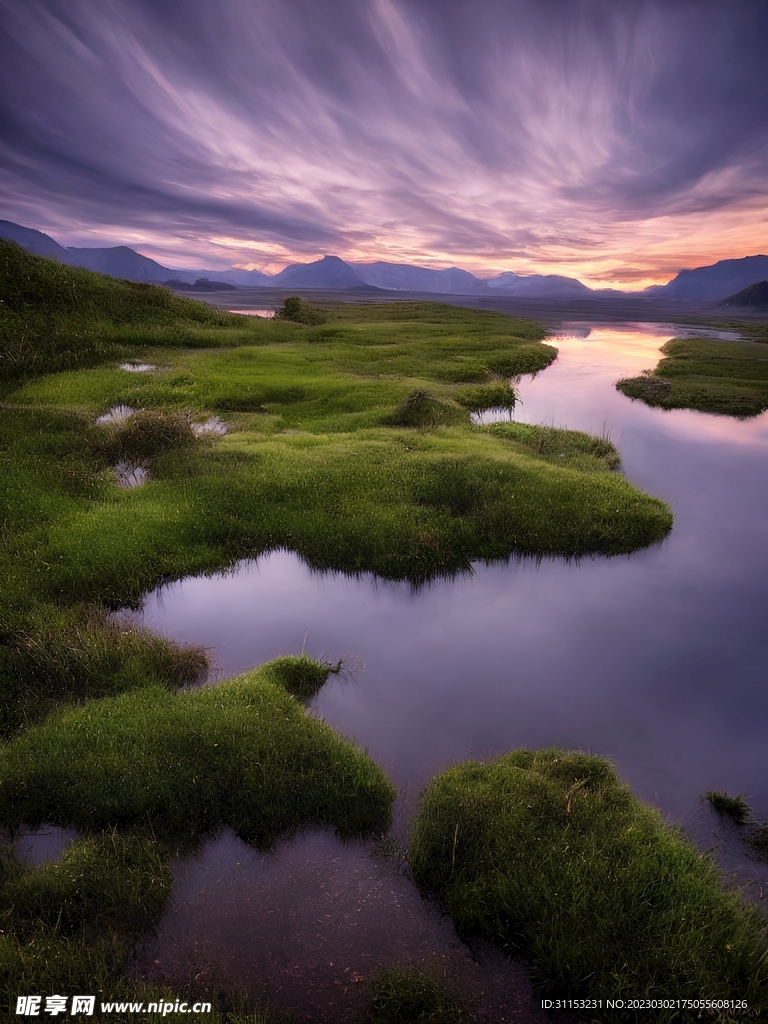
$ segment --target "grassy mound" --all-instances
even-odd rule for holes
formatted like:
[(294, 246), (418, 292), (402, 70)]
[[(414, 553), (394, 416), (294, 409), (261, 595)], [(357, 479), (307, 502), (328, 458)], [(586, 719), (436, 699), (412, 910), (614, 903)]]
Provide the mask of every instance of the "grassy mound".
[(407, 396), (394, 413), (391, 419), (391, 423), (396, 426), (413, 428), (434, 427), (460, 422), (466, 418), (466, 414), (454, 404), (448, 401), (435, 398), (428, 390), (419, 389)]
[[(598, 757), (551, 748), (543, 751), (517, 751), (489, 764), (466, 762), (439, 775), (426, 789), (412, 836), (410, 859), (419, 885), (439, 895), (462, 935), (482, 934), (531, 959), (539, 987), (547, 996), (633, 998), (674, 997), (743, 998), (768, 1010), (768, 946), (765, 921), (735, 893), (723, 891), (715, 865), (664, 824), (658, 811), (634, 798), (608, 762)], [(686, 1019), (674, 1011), (654, 1010), (654, 1020)], [(617, 1013), (611, 1019), (634, 1019), (633, 1012)]]
[(628, 397), (641, 400), (650, 405), (665, 408), (687, 408), (742, 417), (756, 416), (768, 407), (768, 348), (758, 344), (743, 342), (725, 342), (702, 339), (672, 339), (661, 348), (665, 356), (654, 369), (636, 377), (619, 380), (615, 386)]
[(5, 825), (50, 823), (73, 826), (84, 832), (115, 827), (141, 829), (168, 840), (193, 839), (226, 824), (247, 842), (269, 847), (275, 837), (303, 824), (333, 825), (343, 835), (386, 830), (394, 791), (384, 774), (361, 752), (310, 715), (280, 684), (289, 671), (284, 659), (220, 685), (174, 694), (158, 688), (144, 688), (51, 715), (42, 725), (24, 732), (0, 750), (0, 805)]
[(290, 296), (284, 300), (283, 305), (275, 314), (276, 317), (307, 325), (315, 326), (326, 322), (328, 318), (323, 311), (305, 302), (298, 296)]

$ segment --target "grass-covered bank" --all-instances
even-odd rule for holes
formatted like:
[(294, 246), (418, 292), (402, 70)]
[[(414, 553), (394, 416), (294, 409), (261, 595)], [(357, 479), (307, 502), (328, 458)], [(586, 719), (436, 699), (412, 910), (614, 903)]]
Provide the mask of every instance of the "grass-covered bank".
[[(263, 846), (300, 824), (333, 825), (343, 836), (387, 829), (394, 790), (383, 774), (366, 756), (305, 711), (284, 685), (301, 678), (300, 659), (283, 659), (214, 687), (203, 687), (174, 694), (158, 687), (143, 687), (116, 697), (97, 700), (50, 715), (43, 724), (25, 731), (0, 749), (0, 803), (4, 825), (49, 823), (74, 826), (82, 832), (116, 827), (138, 829), (168, 841), (191, 840), (226, 825), (247, 842)], [(323, 682), (330, 670), (317, 666)]]
[(756, 343), (687, 338), (670, 340), (660, 349), (664, 356), (653, 370), (639, 376), (618, 381), (615, 387), (629, 397), (640, 399), (650, 405), (669, 409), (686, 408), (741, 417), (755, 416), (768, 408), (768, 346)]
[(167, 861), (179, 848), (188, 849), (226, 824), (247, 841), (264, 847), (302, 825), (330, 825), (343, 835), (382, 833), (388, 826), (394, 789), (384, 774), (365, 754), (308, 713), (291, 690), (305, 697), (325, 681), (334, 667), (302, 658), (282, 658), (216, 687), (173, 694), (158, 688), (144, 688), (52, 714), (44, 724), (21, 734), (0, 749), (0, 825), (11, 829), (44, 821), (77, 827), (82, 836), (57, 863), (31, 869), (0, 849), (0, 1006), (13, 1006), (18, 993), (83, 991), (108, 999), (150, 1000), (149, 988), (127, 977), (136, 940), (156, 925), (172, 886)]
[[(736, 893), (723, 890), (715, 863), (686, 843), (651, 807), (634, 798), (608, 762), (598, 757), (551, 748), (543, 751), (515, 751), (487, 765), (468, 761), (441, 774), (426, 789), (412, 836), (410, 859), (419, 885), (439, 896), (463, 936), (482, 935), (531, 960), (539, 989), (548, 996), (599, 998), (675, 998), (746, 999), (752, 1011), (768, 1012), (768, 933), (765, 920)], [(657, 1021), (699, 1019), (698, 1013), (656, 1009), (652, 1018)], [(612, 1011), (611, 1020), (635, 1020), (635, 1012)], [(705, 1015), (703, 1019), (739, 1020), (739, 1014)]]

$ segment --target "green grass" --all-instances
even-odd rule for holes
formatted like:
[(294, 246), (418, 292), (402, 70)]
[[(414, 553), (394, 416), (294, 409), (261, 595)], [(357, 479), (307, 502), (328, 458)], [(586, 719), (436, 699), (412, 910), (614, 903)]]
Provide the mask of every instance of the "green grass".
[(190, 347), (259, 343), (259, 339), (290, 336), (290, 326), (213, 310), (205, 303), (177, 297), (169, 289), (153, 285), (117, 280), (80, 268), (67, 267), (55, 261), (30, 254), (15, 243), (0, 239), (0, 384), (43, 373), (87, 365), (148, 345), (179, 345)]
[[(750, 1007), (768, 1009), (767, 926), (755, 908), (745, 904), (738, 893), (723, 890), (715, 863), (686, 843), (653, 809), (635, 798), (607, 761), (598, 757), (551, 748), (539, 751), (516, 751), (486, 765), (468, 761), (441, 774), (426, 788), (411, 840), (410, 858), (418, 884), (439, 896), (463, 936), (482, 935), (531, 960), (538, 988), (546, 996), (612, 998), (692, 997), (748, 999)], [(659, 1021), (690, 1018), (661, 1010), (652, 1019)], [(633, 1012), (616, 1012), (610, 1020), (634, 1020)]]
[(407, 966), (393, 966), (379, 973), (372, 981), (372, 992), (370, 1016), (370, 1024), (458, 1024), (467, 1019), (460, 1005), (440, 972), (433, 969), (422, 970)]
[[(43, 724), (25, 731), (0, 749), (0, 803), (4, 825), (36, 825), (44, 822), (75, 827), (83, 832), (117, 827), (143, 830), (166, 841), (192, 840), (227, 825), (246, 841), (263, 847), (301, 824), (332, 825), (343, 835), (386, 831), (394, 790), (382, 772), (362, 753), (310, 715), (285, 689), (282, 681), (307, 678), (307, 665), (283, 659), (221, 684), (174, 694), (158, 687), (144, 687), (119, 696), (97, 700), (50, 715)], [(316, 674), (327, 678), (330, 667), (316, 666)]]
[(768, 407), (768, 348), (761, 344), (733, 341), (726, 342), (691, 338), (670, 340), (661, 349), (665, 356), (654, 369), (639, 376), (618, 381), (616, 387), (629, 397), (643, 400), (650, 405), (665, 408), (688, 408), (740, 417), (756, 416)]
[(720, 816), (729, 818), (735, 824), (740, 826), (748, 823), (752, 816), (750, 806), (742, 795), (732, 797), (721, 791), (709, 790), (703, 795), (712, 807)]

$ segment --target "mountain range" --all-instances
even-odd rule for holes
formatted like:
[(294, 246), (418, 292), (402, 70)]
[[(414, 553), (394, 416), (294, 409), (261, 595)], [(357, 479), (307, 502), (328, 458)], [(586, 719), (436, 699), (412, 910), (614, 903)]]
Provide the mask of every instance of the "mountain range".
[[(290, 265), (275, 275), (235, 268), (224, 270), (184, 270), (166, 267), (126, 246), (95, 248), (62, 246), (46, 233), (0, 219), (0, 237), (15, 241), (34, 254), (55, 258), (68, 265), (84, 267), (111, 276), (137, 281), (168, 284), (177, 288), (189, 287), (201, 291), (211, 290), (217, 282), (236, 287), (284, 289), (373, 289), (454, 295), (499, 295), (532, 299), (572, 299), (623, 295), (615, 290), (592, 290), (576, 279), (557, 275), (520, 275), (508, 271), (485, 280), (458, 268), (439, 270), (410, 265), (384, 262), (354, 263), (329, 255), (311, 263)], [(717, 302), (731, 297), (734, 293), (768, 278), (768, 255), (756, 255), (738, 259), (722, 260), (711, 266), (682, 271), (667, 284), (648, 288), (632, 296), (681, 302)]]

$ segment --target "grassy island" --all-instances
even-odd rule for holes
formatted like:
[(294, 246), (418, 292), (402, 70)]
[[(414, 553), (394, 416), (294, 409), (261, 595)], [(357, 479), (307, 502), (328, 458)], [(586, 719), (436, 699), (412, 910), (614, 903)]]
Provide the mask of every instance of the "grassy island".
[[(440, 898), (464, 938), (481, 935), (530, 960), (543, 996), (628, 999), (641, 998), (746, 999), (752, 1012), (768, 1008), (768, 927), (756, 908), (745, 904), (739, 893), (723, 890), (716, 865), (663, 822), (659, 812), (635, 798), (606, 759), (552, 748), (538, 751), (517, 750), (487, 765), (468, 761), (441, 774), (426, 788), (412, 837), (410, 860), (419, 884)], [(739, 1013), (704, 1014), (661, 1008), (649, 1012), (653, 1020), (740, 1020)], [(604, 1020), (636, 1020), (635, 1010), (612, 1010)]]
[(653, 370), (639, 376), (618, 381), (615, 387), (629, 397), (640, 399), (650, 405), (669, 409), (686, 408), (741, 417), (756, 416), (768, 407), (768, 345), (760, 342), (720, 341), (707, 339), (687, 338), (670, 340), (661, 349), (664, 356)]

